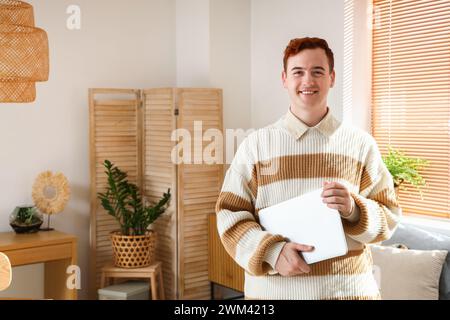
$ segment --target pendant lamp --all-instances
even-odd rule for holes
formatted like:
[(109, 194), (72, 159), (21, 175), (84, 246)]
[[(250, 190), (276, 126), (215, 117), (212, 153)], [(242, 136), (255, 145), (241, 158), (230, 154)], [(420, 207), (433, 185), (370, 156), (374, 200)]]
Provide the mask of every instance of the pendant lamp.
[(34, 26), (34, 22), (33, 7), (29, 4), (22, 1), (14, 0), (0, 0), (0, 102), (33, 102), (36, 97), (35, 83), (38, 81), (47, 81), (49, 72), (49, 52), (47, 35), (45, 31)]

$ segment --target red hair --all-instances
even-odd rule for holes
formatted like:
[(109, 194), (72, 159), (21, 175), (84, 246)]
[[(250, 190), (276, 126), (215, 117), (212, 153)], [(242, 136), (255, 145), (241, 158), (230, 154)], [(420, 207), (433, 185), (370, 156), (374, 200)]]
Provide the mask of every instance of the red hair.
[(285, 50), (284, 53), (283, 63), (284, 71), (287, 72), (286, 67), (287, 69), (287, 61), (289, 57), (297, 54), (303, 50), (308, 49), (313, 49), (320, 48), (324, 50), (328, 59), (329, 66), (330, 70), (330, 74), (334, 68), (334, 56), (332, 51), (329, 47), (327, 42), (323, 39), (319, 38), (314, 38), (306, 37), (304, 38), (297, 38), (290, 40), (290, 41)]

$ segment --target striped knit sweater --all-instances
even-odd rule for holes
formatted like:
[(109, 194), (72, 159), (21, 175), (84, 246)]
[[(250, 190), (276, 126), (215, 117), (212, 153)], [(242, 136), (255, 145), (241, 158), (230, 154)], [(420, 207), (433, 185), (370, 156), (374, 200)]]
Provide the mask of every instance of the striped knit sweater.
[[(316, 127), (308, 127), (290, 112), (271, 126), (255, 131), (242, 142), (225, 177), (216, 207), (218, 232), (225, 249), (245, 271), (245, 297), (251, 299), (379, 299), (380, 295), (372, 273), (372, 258), (367, 244), (379, 242), (389, 238), (395, 229), (401, 215), (394, 191), (392, 177), (383, 162), (375, 140), (368, 133), (353, 127), (342, 124), (333, 117), (330, 110)], [(348, 188), (356, 204), (352, 213), (342, 220), (349, 251), (347, 255), (312, 264), (310, 273), (288, 277), (281, 276), (275, 269), (275, 264), (286, 241), (282, 236), (271, 234), (264, 230), (258, 222), (258, 211), (262, 209), (322, 187), (326, 180), (340, 182)]]

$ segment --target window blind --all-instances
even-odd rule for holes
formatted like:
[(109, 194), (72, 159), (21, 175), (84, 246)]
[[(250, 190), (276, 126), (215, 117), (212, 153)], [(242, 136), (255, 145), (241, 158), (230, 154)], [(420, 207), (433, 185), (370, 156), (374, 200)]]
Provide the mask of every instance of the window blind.
[(422, 172), (427, 184), (422, 189), (422, 198), (419, 192), (410, 185), (404, 184), (408, 191), (400, 190), (400, 204), (405, 214), (416, 214), (450, 218), (450, 34), (450, 0), (373, 0), (373, 44), (372, 67), (372, 133), (376, 140), (383, 155), (387, 155), (388, 145), (405, 152), (407, 156), (424, 158), (430, 162)]

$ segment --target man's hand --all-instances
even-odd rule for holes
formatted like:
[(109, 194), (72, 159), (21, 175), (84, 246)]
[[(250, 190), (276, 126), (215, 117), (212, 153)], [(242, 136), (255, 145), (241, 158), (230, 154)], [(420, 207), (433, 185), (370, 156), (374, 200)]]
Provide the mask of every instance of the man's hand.
[(327, 204), (328, 207), (338, 210), (341, 216), (344, 218), (348, 217), (352, 213), (355, 203), (348, 190), (344, 185), (337, 182), (331, 182), (325, 181), (323, 185), (323, 190), (322, 194), (323, 202)]
[(280, 275), (285, 276), (293, 276), (306, 273), (309, 273), (311, 269), (301, 256), (301, 252), (310, 252), (315, 249), (311, 246), (290, 242), (285, 244), (276, 263), (275, 269)]

